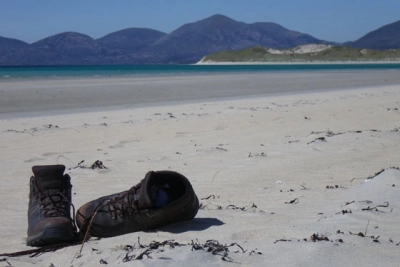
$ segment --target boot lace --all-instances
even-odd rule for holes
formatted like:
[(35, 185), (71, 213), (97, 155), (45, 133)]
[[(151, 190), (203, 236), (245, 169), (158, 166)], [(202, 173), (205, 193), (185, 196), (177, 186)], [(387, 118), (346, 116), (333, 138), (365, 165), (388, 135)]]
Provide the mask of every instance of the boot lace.
[[(65, 195), (61, 191), (55, 190), (51, 190), (43, 191), (39, 189), (39, 200), (41, 204), (42, 208), (42, 212), (45, 217), (69, 217), (73, 226), (76, 232), (75, 215), (75, 207)], [(73, 211), (73, 216), (72, 219), (68, 213), (68, 207), (71, 206)]]
[(136, 193), (141, 184), (134, 186), (127, 191), (114, 198), (104, 200), (98, 207), (95, 211), (103, 210), (107, 210), (113, 220), (122, 220), (126, 217), (132, 216), (139, 211), (139, 202), (137, 198), (137, 194)]
[(123, 220), (126, 216), (130, 216), (139, 211), (139, 205), (138, 200), (136, 195), (136, 191), (140, 188), (140, 184), (134, 186), (127, 191), (114, 198), (106, 199), (97, 206), (92, 215), (87, 217), (84, 222), (81, 228), (81, 232), (85, 233), (82, 244), (79, 254), (80, 254), (83, 248), (83, 245), (89, 237), (90, 230), (92, 226), (94, 218), (95, 218), (100, 210), (106, 210), (110, 215), (113, 220)]

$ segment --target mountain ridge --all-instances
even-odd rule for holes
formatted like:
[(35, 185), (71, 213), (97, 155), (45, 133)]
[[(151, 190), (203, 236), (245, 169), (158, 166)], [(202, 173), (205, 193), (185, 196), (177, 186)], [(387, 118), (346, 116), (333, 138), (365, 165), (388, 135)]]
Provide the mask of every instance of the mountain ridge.
[[(75, 32), (64, 32), (47, 37), (31, 44), (26, 43), (15, 39), (0, 37), (0, 65), (81, 65), (114, 64), (187, 64), (195, 63), (205, 56), (217, 52), (231, 50), (246, 49), (258, 46), (267, 47), (275, 49), (289, 49), (300, 45), (315, 44), (332, 44), (334, 43), (322, 40), (305, 33), (287, 29), (277, 23), (269, 22), (262, 22), (248, 23), (237, 21), (221, 14), (217, 14), (201, 20), (184, 24), (173, 31), (168, 33), (146, 28), (129, 28), (110, 33), (98, 39), (94, 39), (87, 35)], [(389, 31), (397, 30), (396, 27), (385, 28), (385, 25), (382, 30)], [(348, 42), (348, 46), (358, 46), (357, 42)], [(373, 38), (380, 34), (378, 29)], [(367, 33), (365, 38), (369, 38)]]
[(360, 48), (364, 48), (380, 50), (389, 49), (396, 49), (400, 48), (400, 19), (399, 21), (388, 24), (368, 33), (360, 38), (353, 42), (348, 42), (344, 44), (351, 47)]

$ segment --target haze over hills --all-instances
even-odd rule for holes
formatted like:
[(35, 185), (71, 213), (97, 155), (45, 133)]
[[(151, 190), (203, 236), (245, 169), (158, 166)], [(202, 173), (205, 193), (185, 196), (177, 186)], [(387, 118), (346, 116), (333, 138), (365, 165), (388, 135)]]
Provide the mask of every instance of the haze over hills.
[[(48, 37), (34, 43), (30, 44), (14, 39), (0, 37), (0, 65), (81, 65), (104, 64), (167, 64), (174, 63), (179, 64), (196, 63), (206, 55), (221, 51), (247, 49), (254, 47), (266, 47), (276, 49), (288, 49), (302, 45), (313, 44), (333, 44), (330, 42), (318, 39), (310, 35), (287, 29), (275, 23), (263, 22), (249, 24), (237, 21), (222, 15), (215, 15), (196, 22), (186, 24), (168, 34), (151, 29), (137, 28), (130, 28), (111, 33), (99, 39), (94, 39), (84, 34), (73, 32), (65, 32)], [(383, 27), (353, 42), (345, 43), (349, 46), (359, 47), (364, 45), (371, 47), (400, 48), (400, 21)]]

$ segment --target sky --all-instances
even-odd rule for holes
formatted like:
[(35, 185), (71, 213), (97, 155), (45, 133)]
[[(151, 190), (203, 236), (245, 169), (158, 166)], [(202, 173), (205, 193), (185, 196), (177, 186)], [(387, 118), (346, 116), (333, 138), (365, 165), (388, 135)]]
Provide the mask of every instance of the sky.
[(184, 24), (198, 21), (216, 14), (222, 14), (235, 20), (247, 23), (262, 22), (273, 22), (281, 25), (287, 29), (309, 34), (322, 40), (338, 42), (353, 41), (358, 39), (367, 33), (383, 26), (400, 20), (400, 0), (270, 0), (0, 0), (0, 36), (18, 39), (26, 42), (32, 43), (55, 34), (70, 31), (82, 33), (96, 39), (112, 32), (127, 28), (148, 28), (168, 33), (172, 32)]

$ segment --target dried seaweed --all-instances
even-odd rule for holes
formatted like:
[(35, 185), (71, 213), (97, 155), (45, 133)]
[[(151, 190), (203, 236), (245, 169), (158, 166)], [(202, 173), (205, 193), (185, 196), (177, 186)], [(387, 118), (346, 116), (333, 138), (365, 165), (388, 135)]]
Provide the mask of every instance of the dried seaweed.
[(329, 130), (327, 131), (323, 131), (315, 132), (313, 131), (309, 134), (320, 134), (325, 133), (326, 135), (326, 137), (332, 137), (337, 135), (341, 135), (345, 133), (343, 132), (334, 133), (333, 131)]
[(329, 238), (323, 235), (319, 235), (317, 232), (317, 234), (313, 233), (315, 234), (311, 235), (310, 239), (312, 242), (323, 241), (330, 241)]
[[(137, 245), (126, 245), (122, 248), (127, 252), (125, 256), (122, 260), (123, 262), (127, 262), (135, 260), (154, 259), (151, 254), (165, 251), (165, 248), (173, 249), (177, 247), (191, 246), (191, 250), (202, 250), (209, 252), (213, 255), (221, 256), (221, 260), (229, 262), (233, 262), (233, 259), (229, 255), (230, 252), (235, 253), (246, 253), (247, 251), (242, 246), (235, 242), (230, 244), (223, 244), (216, 240), (208, 240), (204, 243), (200, 243), (197, 239), (195, 243), (192, 239), (191, 243), (180, 243), (173, 240), (166, 240), (161, 242), (157, 241), (153, 241), (146, 245), (140, 242), (140, 237), (138, 237)], [(31, 258), (42, 254), (46, 252), (52, 252), (57, 250), (63, 248), (75, 245), (83, 244), (81, 240), (77, 242), (52, 245), (35, 249), (12, 253), (5, 253), (0, 255), (0, 256), (13, 257), (26, 255), (30, 255)], [(250, 251), (249, 255), (262, 255), (262, 253), (255, 250)], [(100, 259), (99, 263), (106, 265), (109, 263), (103, 259)], [(0, 260), (0, 262), (6, 262), (10, 267), (11, 265), (5, 258)], [(142, 249), (141, 253), (132, 253), (138, 249)], [(78, 258), (82, 255), (80, 251), (74, 259)], [(172, 258), (159, 257), (159, 259), (170, 259)], [(97, 251), (97, 249), (92, 248), (92, 251)], [(236, 250), (232, 251), (234, 247), (238, 248)]]
[[(128, 250), (128, 252), (123, 259), (123, 262), (127, 262), (135, 260), (152, 259), (151, 254), (158, 252), (163, 252), (165, 247), (172, 249), (176, 247), (191, 246), (191, 251), (202, 250), (212, 253), (212, 255), (216, 255), (221, 256), (222, 261), (233, 262), (233, 259), (229, 257), (230, 248), (235, 247), (239, 249), (232, 252), (235, 253), (239, 252), (246, 253), (245, 249), (237, 243), (226, 244), (222, 244), (216, 240), (208, 240), (203, 244), (196, 240), (196, 242), (192, 240), (191, 243), (185, 244), (180, 243), (173, 240), (167, 240), (160, 242), (156, 241), (152, 241), (150, 244), (146, 245), (140, 243), (140, 238), (138, 238), (138, 248), (144, 249), (141, 253), (137, 254), (132, 254), (136, 246), (125, 246)], [(255, 254), (260, 255), (263, 253), (253, 250), (248, 254), (250, 255)], [(172, 258), (159, 257), (159, 259), (170, 259)]]
[(361, 237), (367, 237), (373, 239), (373, 242), (380, 243), (380, 241), (378, 239), (381, 237), (379, 236), (368, 236), (365, 234), (361, 232), (357, 233), (353, 233), (349, 231), (350, 236), (351, 235), (355, 235)]
[(89, 166), (84, 165), (82, 164), (86, 161), (82, 160), (76, 166), (71, 169), (83, 168), (81, 169), (108, 169), (103, 163), (102, 161), (98, 160), (97, 160), (94, 162)]
[[(251, 206), (247, 206), (241, 207), (231, 204), (226, 207), (225, 208), (225, 209), (238, 210), (247, 211), (251, 209), (253, 211), (258, 208), (256, 204), (253, 203)], [(200, 202), (199, 209), (206, 209), (223, 210), (224, 208), (220, 205), (218, 205), (213, 203), (209, 203), (205, 204), (201, 203)], [(212, 196), (210, 196), (205, 199), (208, 199)], [(210, 208), (210, 206), (213, 207), (215, 208)]]
[(135, 244), (134, 246), (126, 245), (125, 248), (128, 252), (123, 259), (123, 262), (128, 262), (134, 260), (142, 260), (146, 258), (152, 259), (153, 258), (149, 255), (152, 253), (158, 250), (162, 247), (162, 251), (164, 251), (163, 248), (167, 246), (168, 247), (173, 249), (173, 248), (182, 246), (186, 246), (186, 244), (181, 244), (173, 240), (166, 240), (161, 242), (155, 241), (153, 241), (148, 245), (141, 244), (140, 239), (140, 237), (138, 237), (138, 246), (140, 249), (144, 249), (144, 251), (143, 251), (136, 256), (136, 254), (130, 255), (128, 254), (131, 253), (135, 248)]
[(257, 249), (251, 251), (250, 250), (249, 255), (255, 254), (260, 255), (262, 255), (262, 252), (256, 251)]
[(267, 155), (267, 154), (263, 152), (259, 153), (254, 153), (253, 155), (250, 151), (248, 157), (266, 157)]
[(385, 171), (387, 169), (381, 169), (381, 170), (377, 172), (373, 175), (368, 177), (367, 180), (375, 178), (377, 176)]
[(375, 178), (377, 176), (382, 173), (386, 170), (391, 169), (400, 170), (400, 168), (398, 167), (390, 166), (392, 167), (384, 168), (386, 169), (381, 169), (381, 170), (375, 173), (375, 174), (368, 177), (367, 176), (367, 180)]
[(303, 188), (300, 190), (308, 190), (309, 188), (304, 185), (299, 185)]
[(391, 169), (400, 170), (400, 168), (398, 167), (397, 167), (391, 166), (393, 167), (384, 168), (374, 174), (369, 176), (366, 178), (352, 178), (350, 182), (352, 182), (357, 179), (368, 180), (372, 179), (379, 175), (385, 171)]
[(59, 129), (59, 126), (50, 124), (46, 125), (42, 125), (44, 126), (41, 128), (37, 127), (33, 127), (29, 129), (25, 129), (21, 131), (12, 129), (10, 129), (3, 132), (6, 132), (25, 133), (29, 134), (33, 136), (34, 136), (33, 132), (34, 133), (41, 130), (54, 129)]
[(296, 198), (288, 202), (285, 202), (285, 204), (295, 204), (299, 203), (299, 202), (298, 198)]
[(351, 214), (352, 213), (351, 209), (347, 209), (349, 210), (342, 210), (342, 211), (335, 214), (339, 214), (342, 213), (342, 215), (349, 213)]
[[(238, 210), (247, 211), (249, 208), (247, 207), (240, 207), (233, 205), (229, 205), (225, 208), (228, 209)], [(251, 207), (250, 208), (254, 208), (255, 209), (258, 207), (253, 203)]]
[(313, 131), (309, 134), (321, 134), (325, 133), (326, 135), (324, 136), (328, 137), (332, 137), (337, 135), (341, 135), (347, 133), (362, 133), (367, 131), (374, 132), (398, 132), (400, 129), (400, 127), (396, 127), (391, 130), (385, 131), (383, 131), (375, 129), (368, 129), (363, 131), (361, 130), (357, 130), (344, 132), (340, 132), (336, 133), (330, 130), (326, 131)]
[[(212, 194), (213, 195), (210, 195), (204, 198), (201, 198), (201, 200), (206, 200), (211, 199), (209, 198), (215, 199), (216, 197), (216, 196)], [(217, 197), (218, 198), (219, 198), (219, 196)]]
[(90, 167), (90, 169), (109, 169), (101, 162), (103, 161), (96, 160)]
[[(221, 210), (224, 208), (221, 206), (216, 204), (210, 203), (205, 204), (201, 203), (200, 202), (199, 209), (210, 209)], [(216, 207), (214, 208), (209, 208), (209, 206)]]
[(198, 243), (200, 242), (194, 242), (192, 239), (192, 251), (195, 250), (203, 250), (212, 253), (212, 255), (219, 255), (223, 261), (232, 262), (233, 262), (233, 259), (229, 257), (229, 248), (235, 246), (239, 248), (241, 250), (233, 253), (241, 252), (244, 253), (247, 252), (240, 245), (235, 242), (228, 245), (226, 243), (225, 245), (220, 243), (216, 240), (208, 240), (203, 244)]
[(317, 141), (320, 141), (327, 142), (326, 138), (324, 137), (319, 137), (315, 139), (314, 140), (307, 143), (307, 145), (308, 145)]
[(102, 264), (103, 264), (107, 265), (108, 263), (108, 262), (102, 259), (100, 259), (99, 263)]
[(343, 188), (343, 186), (336, 185), (332, 186), (333, 185), (329, 186), (327, 184), (326, 189), (334, 189)]
[(148, 249), (146, 249), (139, 254), (137, 255), (139, 256), (133, 255), (129, 255), (129, 253), (127, 253), (123, 259), (123, 262), (128, 262), (134, 260), (141, 260), (145, 259), (145, 256), (150, 259), (152, 259), (153, 258), (149, 255), (153, 252), (152, 251), (149, 247)]

